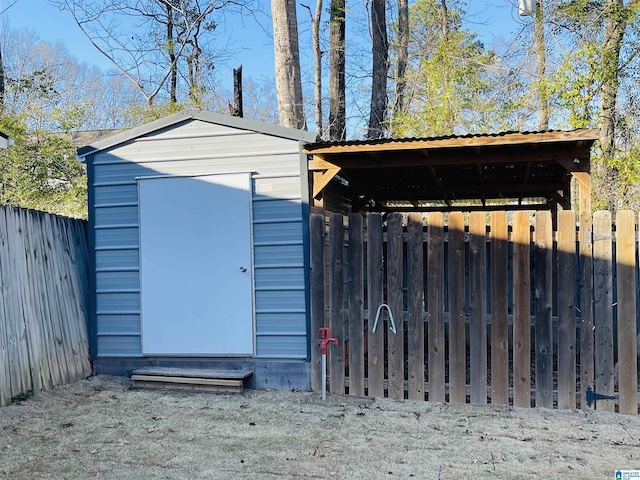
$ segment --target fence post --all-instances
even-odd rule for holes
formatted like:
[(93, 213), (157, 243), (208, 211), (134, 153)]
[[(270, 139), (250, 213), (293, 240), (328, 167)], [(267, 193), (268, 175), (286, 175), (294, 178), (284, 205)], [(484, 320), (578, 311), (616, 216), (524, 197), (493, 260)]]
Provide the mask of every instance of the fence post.
[(471, 212), (469, 219), (469, 292), (470, 314), (470, 363), (471, 403), (483, 405), (487, 403), (487, 338), (486, 315), (486, 224), (484, 212)]
[(535, 215), (535, 278), (534, 282), (535, 302), (535, 367), (536, 407), (553, 408), (553, 342), (552, 319), (552, 255), (553, 251), (551, 211), (538, 211)]
[(330, 354), (330, 392), (336, 394), (343, 394), (345, 385), (344, 346), (344, 312), (343, 291), (344, 287), (343, 264), (343, 254), (344, 236), (343, 217), (339, 214), (332, 214), (330, 218), (329, 239), (329, 265), (330, 326), (333, 337), (337, 338), (338, 344), (331, 349)]
[(508, 272), (508, 231), (507, 212), (500, 211), (491, 213), (491, 228), (490, 232), (491, 246), (491, 361), (491, 404), (509, 404), (509, 362), (508, 313), (508, 275), (503, 272)]
[(637, 355), (636, 332), (636, 317), (635, 244), (635, 214), (631, 211), (618, 211), (616, 217), (616, 254), (617, 276), (617, 316), (619, 407), (620, 413), (637, 414), (638, 409), (637, 394)]
[(367, 279), (368, 303), (368, 396), (384, 397), (384, 339), (385, 331), (383, 318), (379, 319), (377, 330), (373, 333), (373, 327), (378, 306), (384, 303), (383, 292), (384, 267), (383, 258), (382, 218), (380, 214), (369, 213), (367, 217)]
[[(594, 246), (594, 292), (595, 354), (595, 373), (596, 385), (595, 391), (600, 394), (609, 395), (614, 394), (613, 359), (613, 340), (612, 281), (613, 268), (612, 261), (612, 232), (611, 213), (607, 211), (599, 211), (594, 213), (593, 222)], [(599, 400), (596, 409), (604, 411), (614, 411), (615, 406), (613, 400)]]
[(558, 290), (557, 294), (558, 316), (558, 408), (576, 408), (576, 347), (575, 278), (576, 228), (574, 211), (559, 211), (558, 218), (557, 249), (558, 253)]
[(528, 211), (518, 211), (513, 214), (513, 266), (514, 309), (513, 332), (513, 383), (514, 387), (513, 402), (515, 407), (531, 407), (531, 375), (530, 368), (531, 364), (530, 313), (530, 221)]
[[(408, 238), (407, 250), (408, 256), (408, 331), (407, 335), (408, 379), (408, 398), (414, 400), (425, 400), (424, 353), (424, 278), (423, 269), (424, 265), (423, 250), (423, 234), (422, 215), (418, 213), (411, 213), (408, 218), (407, 228)], [(433, 385), (430, 376), (429, 391), (429, 399), (431, 399)], [(442, 397), (440, 401), (444, 401), (444, 389), (443, 387)], [(442, 380), (444, 386), (444, 374)]]
[(403, 307), (403, 239), (402, 216), (398, 213), (391, 213), (387, 219), (387, 303), (395, 320), (396, 333), (388, 332), (388, 397), (395, 399), (404, 399), (404, 342)]
[(310, 275), (311, 297), (310, 301), (311, 311), (311, 330), (310, 334), (311, 348), (311, 377), (312, 389), (315, 391), (321, 391), (322, 385), (321, 358), (320, 349), (316, 337), (320, 328), (325, 327), (325, 224), (324, 215), (312, 214), (310, 220), (310, 233), (311, 255), (310, 262), (311, 270)]
[(466, 322), (465, 305), (465, 252), (464, 229), (464, 216), (462, 212), (451, 212), (448, 218), (449, 222), (448, 229), (449, 238), (448, 245), (448, 277), (449, 299), (449, 367), (450, 403), (466, 403), (466, 343), (465, 326)]
[(349, 395), (364, 395), (364, 378), (365, 374), (364, 363), (364, 302), (363, 249), (363, 223), (362, 214), (353, 213), (349, 215), (348, 273), (349, 334)]
[(580, 384), (581, 388), (580, 407), (585, 410), (594, 408), (587, 405), (585, 394), (586, 388), (594, 386), (594, 322), (593, 303), (594, 299), (593, 282), (593, 230), (592, 215), (590, 211), (585, 209), (580, 211), (579, 247), (580, 276), (579, 280), (580, 290)]

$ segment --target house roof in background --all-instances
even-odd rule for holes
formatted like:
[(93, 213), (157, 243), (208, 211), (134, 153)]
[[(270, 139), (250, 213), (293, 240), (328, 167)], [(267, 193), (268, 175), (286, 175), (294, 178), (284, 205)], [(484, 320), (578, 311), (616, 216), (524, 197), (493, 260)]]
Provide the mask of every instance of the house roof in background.
[(11, 145), (15, 144), (14, 143), (13, 139), (8, 135), (1, 131), (0, 132), (0, 148), (4, 149)]

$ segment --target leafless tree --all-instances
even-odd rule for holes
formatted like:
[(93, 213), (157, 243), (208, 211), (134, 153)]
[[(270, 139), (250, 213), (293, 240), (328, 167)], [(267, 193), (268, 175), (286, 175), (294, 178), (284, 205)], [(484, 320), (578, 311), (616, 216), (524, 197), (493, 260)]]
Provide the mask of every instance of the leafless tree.
[(164, 90), (168, 90), (168, 101), (177, 102), (180, 96), (180, 85), (186, 85), (186, 94), (192, 102), (198, 103), (203, 89), (203, 72), (212, 70), (214, 65), (215, 49), (207, 44), (207, 34), (216, 31), (216, 16), (222, 12), (237, 13), (254, 12), (260, 8), (257, 0), (104, 0), (88, 2), (81, 0), (52, 0), (52, 3), (70, 12), (79, 27), (92, 44), (123, 74), (128, 78), (144, 96), (150, 106)]

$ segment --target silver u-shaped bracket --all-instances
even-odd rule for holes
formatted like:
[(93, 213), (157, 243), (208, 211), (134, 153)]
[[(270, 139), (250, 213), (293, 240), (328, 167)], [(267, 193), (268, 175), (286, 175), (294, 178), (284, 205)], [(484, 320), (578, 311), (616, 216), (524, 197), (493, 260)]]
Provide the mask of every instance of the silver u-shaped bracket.
[(376, 313), (374, 324), (372, 330), (372, 334), (375, 333), (377, 326), (380, 314), (383, 308), (383, 307), (387, 309), (391, 323), (390, 330), (395, 334), (397, 333), (395, 324), (392, 313), (390, 307), (386, 304), (382, 303), (384, 304), (379, 305), (379, 306)]

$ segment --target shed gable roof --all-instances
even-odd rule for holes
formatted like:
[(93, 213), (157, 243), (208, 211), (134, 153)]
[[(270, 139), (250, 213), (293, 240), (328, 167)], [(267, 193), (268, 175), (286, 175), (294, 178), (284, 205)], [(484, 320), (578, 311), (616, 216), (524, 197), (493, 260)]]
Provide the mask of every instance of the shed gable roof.
[(78, 156), (81, 160), (94, 153), (112, 148), (124, 143), (160, 130), (172, 127), (192, 120), (196, 120), (243, 130), (247, 130), (286, 139), (308, 143), (317, 141), (316, 133), (298, 130), (253, 120), (215, 113), (199, 109), (186, 109), (180, 112), (128, 130), (78, 149)]

